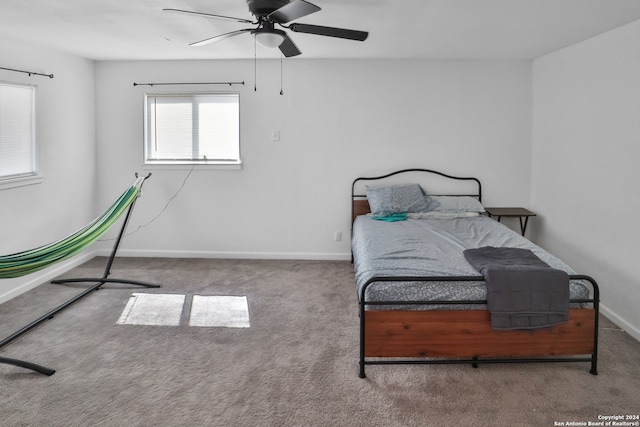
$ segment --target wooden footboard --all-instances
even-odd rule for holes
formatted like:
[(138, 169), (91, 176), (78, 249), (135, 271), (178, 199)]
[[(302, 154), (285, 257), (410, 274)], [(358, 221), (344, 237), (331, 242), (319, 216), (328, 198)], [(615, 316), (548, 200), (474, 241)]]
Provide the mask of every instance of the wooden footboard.
[(431, 357), (463, 357), (467, 358), (480, 357), (530, 357), (590, 354), (594, 353), (595, 309), (571, 309), (568, 323), (549, 328), (530, 330), (496, 330), (491, 328), (489, 311), (483, 310), (384, 311), (367, 311), (365, 316), (364, 357), (403, 357), (408, 358)]
[[(592, 284), (592, 297), (584, 299), (571, 299), (572, 304), (589, 304), (583, 308), (569, 309), (569, 322), (552, 327), (529, 330), (496, 330), (491, 327), (490, 311), (484, 310), (364, 310), (366, 305), (398, 304), (400, 302), (365, 302), (365, 288), (373, 282), (402, 280), (398, 277), (378, 277), (370, 279), (360, 293), (360, 377), (365, 378), (365, 365), (384, 364), (411, 364), (470, 363), (476, 368), (478, 363), (539, 362), (589, 362), (591, 366), (590, 373), (597, 376), (598, 319), (599, 313), (599, 289), (594, 279), (584, 275), (569, 275), (570, 280), (584, 280)], [(404, 280), (435, 281), (481, 280), (482, 277), (469, 278), (459, 277), (412, 277)], [(422, 302), (418, 303), (404, 302), (408, 305), (439, 302)], [(464, 304), (466, 301), (457, 301), (450, 304)], [(486, 303), (486, 301), (475, 301), (474, 303)]]

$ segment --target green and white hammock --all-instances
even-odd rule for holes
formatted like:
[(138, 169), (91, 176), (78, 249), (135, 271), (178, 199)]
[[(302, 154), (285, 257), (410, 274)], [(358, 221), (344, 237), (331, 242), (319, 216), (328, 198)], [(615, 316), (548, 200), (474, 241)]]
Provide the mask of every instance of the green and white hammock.
[(145, 177), (137, 177), (134, 183), (103, 213), (88, 225), (64, 238), (57, 241), (37, 248), (8, 255), (0, 256), (0, 279), (20, 277), (39, 271), (53, 264), (69, 258), (79, 253), (102, 236), (120, 217), (138, 197)]
[[(52, 319), (55, 315), (101, 287), (104, 283), (121, 283), (152, 288), (160, 287), (160, 284), (131, 280), (110, 278), (110, 270), (125, 232), (132, 211), (136, 200), (140, 193), (143, 183), (151, 174), (140, 178), (136, 173), (136, 180), (105, 212), (85, 227), (62, 239), (44, 246), (34, 249), (0, 257), (0, 278), (11, 278), (23, 276), (38, 271), (58, 262), (74, 256), (99, 238), (126, 212), (121, 228), (107, 263), (103, 276), (98, 278), (80, 278), (55, 280), (50, 283), (95, 282), (93, 285), (10, 335), (0, 340), (0, 349), (44, 322)], [(48, 375), (52, 375), (56, 370), (22, 360), (5, 357), (0, 355), (0, 363), (12, 365), (36, 371)]]

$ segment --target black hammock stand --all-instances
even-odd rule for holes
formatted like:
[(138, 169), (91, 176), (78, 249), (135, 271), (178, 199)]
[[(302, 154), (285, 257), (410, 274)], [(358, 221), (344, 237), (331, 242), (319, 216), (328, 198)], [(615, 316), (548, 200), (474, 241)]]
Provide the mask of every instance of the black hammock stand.
[[(0, 349), (7, 345), (13, 341), (46, 321), (54, 318), (56, 314), (60, 312), (94, 291), (99, 290), (101, 286), (107, 283), (115, 283), (128, 284), (150, 288), (160, 288), (161, 284), (117, 278), (110, 278), (112, 266), (124, 235), (130, 218), (137, 199), (137, 196), (129, 206), (124, 220), (109, 257), (102, 277), (98, 278), (75, 278), (56, 280), (50, 282), (56, 284), (86, 282), (95, 282), (94, 284), (82, 292), (10, 335), (0, 341)], [(22, 360), (0, 356), (0, 363), (12, 365), (28, 369), (50, 376), (54, 374), (56, 370), (33, 363)], [(148, 175), (142, 178), (141, 188), (143, 182), (151, 176), (151, 172)], [(134, 174), (138, 179), (138, 173)]]

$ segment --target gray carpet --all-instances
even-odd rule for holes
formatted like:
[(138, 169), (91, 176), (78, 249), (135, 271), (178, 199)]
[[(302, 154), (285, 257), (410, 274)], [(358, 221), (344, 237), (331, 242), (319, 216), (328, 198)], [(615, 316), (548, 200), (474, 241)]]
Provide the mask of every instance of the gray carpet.
[[(50, 377), (8, 365), (0, 365), (0, 424), (4, 426), (450, 426), (553, 426), (554, 422), (597, 421), (599, 415), (640, 414), (640, 344), (604, 318), (601, 325), (599, 376), (589, 375), (587, 363), (507, 365), (480, 365), (478, 370), (466, 365), (397, 366), (369, 366), (366, 379), (358, 378), (358, 316), (352, 267), (350, 262), (120, 258), (114, 265), (112, 277), (163, 282), (162, 289), (148, 290), (128, 285), (108, 284), (0, 351), (4, 357), (23, 358), (58, 370)], [(3, 338), (85, 288), (82, 284), (58, 285), (45, 284), (0, 306), (0, 322)], [(133, 292), (175, 293), (187, 295), (181, 326), (144, 326), (115, 324)], [(208, 328), (188, 326), (189, 303), (193, 295), (247, 295), (251, 320), (251, 328)], [(101, 276), (106, 260), (98, 257), (64, 276), (71, 277)]]

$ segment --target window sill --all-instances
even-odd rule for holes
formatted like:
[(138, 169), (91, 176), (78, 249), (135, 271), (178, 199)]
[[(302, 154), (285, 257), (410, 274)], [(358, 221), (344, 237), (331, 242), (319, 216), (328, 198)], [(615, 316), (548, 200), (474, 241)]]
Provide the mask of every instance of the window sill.
[(42, 183), (45, 178), (41, 175), (32, 175), (34, 176), (21, 177), (17, 178), (5, 179), (0, 179), (0, 190), (2, 190), (19, 187), (38, 184)]
[(143, 170), (183, 170), (195, 168), (201, 170), (242, 170), (242, 163), (241, 163), (225, 164), (189, 164), (169, 163), (143, 164), (142, 166)]

